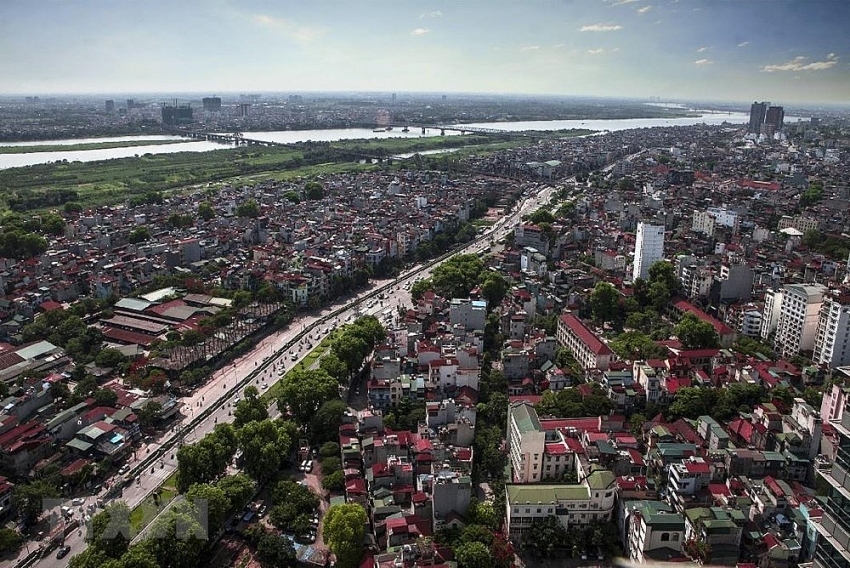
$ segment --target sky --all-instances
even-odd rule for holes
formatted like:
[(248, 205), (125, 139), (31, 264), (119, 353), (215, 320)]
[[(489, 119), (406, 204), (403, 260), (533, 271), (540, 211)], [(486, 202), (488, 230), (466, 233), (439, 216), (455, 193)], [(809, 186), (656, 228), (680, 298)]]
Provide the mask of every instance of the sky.
[(218, 95), (225, 93), (329, 91), (509, 93), (636, 98), (657, 97), (663, 100), (771, 101), (777, 103), (850, 103), (850, 0), (188, 0), (0, 0), (0, 94), (193, 92)]

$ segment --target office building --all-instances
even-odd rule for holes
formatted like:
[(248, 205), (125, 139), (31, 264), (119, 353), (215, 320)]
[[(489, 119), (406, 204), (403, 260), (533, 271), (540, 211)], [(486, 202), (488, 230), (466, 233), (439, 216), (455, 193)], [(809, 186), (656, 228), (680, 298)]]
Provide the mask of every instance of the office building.
[(829, 486), (826, 504), (823, 508), (823, 515), (820, 523), (813, 523), (818, 535), (813, 561), (814, 568), (850, 568), (850, 413), (845, 410), (840, 421), (831, 423), (839, 437), (834, 461), (830, 469), (817, 469), (817, 474), (823, 477)]
[(850, 291), (844, 290), (836, 290), (825, 295), (820, 311), (814, 347), (813, 360), (815, 364), (824, 365), (833, 368), (850, 364), (850, 347), (848, 343), (850, 339)]
[(784, 286), (774, 342), (774, 350), (782, 357), (788, 358), (798, 354), (802, 351), (811, 351), (814, 347), (820, 311), (826, 290), (825, 286), (819, 284), (795, 285)]
[(105, 109), (107, 113), (111, 113), (114, 112), (115, 108), (115, 104), (114, 100), (106, 100), (105, 103)]
[(204, 97), (202, 100), (203, 110), (207, 112), (219, 112), (221, 109), (221, 97)]
[(193, 108), (189, 105), (175, 105), (164, 105), (162, 108), (162, 123), (165, 125), (182, 125), (191, 124), (193, 120)]
[(770, 106), (766, 112), (764, 122), (765, 127), (775, 132), (782, 130), (784, 123), (784, 108), (780, 106)]
[(749, 125), (749, 133), (760, 134), (765, 120), (767, 110), (769, 103), (765, 102), (754, 102), (751, 106)]
[(647, 279), (649, 267), (655, 262), (663, 259), (664, 237), (664, 227), (641, 222), (637, 226), (635, 252), (633, 268), (633, 280), (640, 278)]

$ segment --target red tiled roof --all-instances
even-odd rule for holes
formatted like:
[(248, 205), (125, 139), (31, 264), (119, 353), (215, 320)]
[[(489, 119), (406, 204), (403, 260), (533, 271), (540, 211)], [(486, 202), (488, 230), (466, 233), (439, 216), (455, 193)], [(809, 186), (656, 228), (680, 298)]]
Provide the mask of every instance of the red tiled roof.
[(566, 444), (561, 442), (555, 443), (549, 443), (545, 444), (544, 449), (544, 453), (552, 455), (564, 455), (569, 452)]
[(563, 314), (560, 319), (578, 338), (583, 343), (596, 355), (607, 355), (612, 353), (610, 349), (589, 329), (585, 325), (579, 318), (571, 314)]
[(701, 320), (710, 324), (720, 336), (733, 334), (735, 332), (730, 327), (711, 316), (695, 306), (684, 300), (677, 300), (674, 304), (675, 308), (686, 313), (691, 313)]

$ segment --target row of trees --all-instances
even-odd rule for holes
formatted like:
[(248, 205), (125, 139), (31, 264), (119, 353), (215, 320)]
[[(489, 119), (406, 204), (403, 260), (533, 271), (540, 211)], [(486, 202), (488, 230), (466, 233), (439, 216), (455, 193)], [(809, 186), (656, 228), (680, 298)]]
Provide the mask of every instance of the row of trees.
[[(73, 558), (70, 563), (71, 568), (100, 568), (105, 565), (111, 568), (151, 568), (162, 566), (185, 568), (197, 566), (200, 555), (204, 553), (212, 537), (222, 529), (227, 518), (241, 510), (255, 493), (255, 485), (246, 475), (238, 474), (213, 483), (194, 484), (188, 488), (184, 499), (177, 502), (153, 521), (146, 539), (132, 545), (129, 544), (135, 535), (130, 520), (130, 510), (124, 502), (111, 503), (104, 511), (94, 516), (87, 536), (88, 548)], [(281, 559), (294, 560), (294, 550)], [(205, 526), (202, 520), (205, 507), (207, 516)], [(282, 565), (269, 562), (263, 566)]]

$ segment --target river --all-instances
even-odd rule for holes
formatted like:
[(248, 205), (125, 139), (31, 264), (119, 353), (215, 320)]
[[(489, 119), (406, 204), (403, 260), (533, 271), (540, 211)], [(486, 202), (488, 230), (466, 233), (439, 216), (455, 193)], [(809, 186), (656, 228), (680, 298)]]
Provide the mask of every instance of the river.
[[(464, 125), (473, 128), (483, 128), (510, 131), (536, 130), (543, 131), (578, 129), (586, 129), (598, 131), (616, 131), (640, 128), (730, 123), (741, 124), (750, 121), (747, 113), (720, 113), (708, 111), (695, 111), (702, 113), (698, 116), (677, 118), (647, 118), (600, 120), (563, 120), (475, 123)], [(227, 148), (228, 145), (199, 140), (177, 143), (87, 150), (0, 154), (0, 169), (54, 162), (64, 160), (86, 162), (152, 154), (161, 154), (187, 151), (194, 152), (203, 152)], [(308, 141), (331, 141), (357, 139), (415, 138), (441, 135), (438, 129), (427, 129), (424, 135), (420, 128), (411, 128), (409, 132), (403, 132), (399, 127), (389, 131), (376, 132), (363, 128), (342, 129), (254, 132), (244, 132), (245, 138), (289, 144)], [(92, 138), (26, 142), (0, 143), (0, 146), (68, 145), (93, 142), (155, 140), (173, 140), (177, 137), (161, 135), (101, 138)], [(786, 117), (785, 121), (789, 123), (805, 119), (794, 117)], [(458, 131), (446, 130), (445, 135), (461, 135)]]

